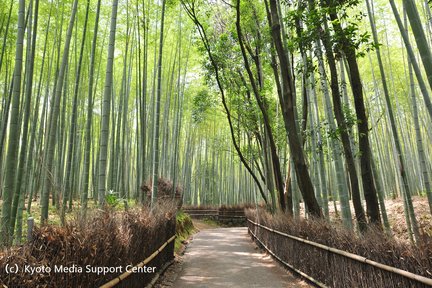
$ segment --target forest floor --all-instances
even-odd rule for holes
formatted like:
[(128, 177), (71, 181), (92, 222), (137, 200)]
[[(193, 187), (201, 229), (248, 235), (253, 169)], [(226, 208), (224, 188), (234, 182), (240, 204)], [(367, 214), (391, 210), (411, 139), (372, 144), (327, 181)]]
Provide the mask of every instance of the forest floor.
[[(394, 199), (386, 199), (385, 202), (386, 210), (393, 235), (400, 240), (405, 241), (409, 241), (409, 236), (405, 216), (403, 199), (399, 198)], [(429, 209), (427, 198), (422, 196), (412, 196), (413, 204), (420, 230), (421, 233), (425, 233), (432, 237), (432, 216)], [(330, 217), (333, 221), (341, 223), (341, 218), (339, 202), (337, 201), (329, 203), (329, 211)], [(355, 223), (353, 202), (350, 200), (351, 209), (353, 216), (353, 223)], [(302, 204), (300, 214), (304, 216), (304, 209)], [(364, 202), (362, 207), (366, 207)]]
[[(386, 200), (386, 206), (387, 212), (389, 219), (390, 225), (395, 236), (402, 240), (409, 240), (408, 235), (407, 227), (405, 219), (404, 206), (403, 201), (400, 197), (396, 199), (392, 199)], [(432, 237), (432, 215), (431, 215), (427, 199), (426, 197), (417, 196), (413, 196), (412, 199), (415, 212), (419, 227), (421, 233), (425, 233)]]
[[(395, 199), (386, 199), (385, 202), (387, 213), (394, 236), (401, 240), (409, 240), (408, 232), (405, 218), (403, 201), (400, 197)], [(427, 198), (423, 196), (413, 196), (412, 199), (418, 222), (421, 233), (425, 233), (432, 236), (432, 216), (429, 209)], [(34, 219), (37, 226), (40, 222), (40, 208), (39, 199), (32, 201), (32, 213), (30, 214), (25, 209), (24, 213), (23, 230), (25, 234), (27, 223), (26, 219), (31, 215)], [(329, 202), (329, 211), (331, 219), (336, 222), (341, 222), (340, 215), (340, 210), (339, 201)], [(60, 211), (54, 206), (49, 206), (49, 218), (48, 223), (54, 225), (60, 225)], [(218, 227), (217, 223), (213, 221), (198, 221), (194, 220), (195, 227), (199, 230)], [(74, 201), (72, 212), (68, 212), (66, 215), (66, 220), (75, 220), (79, 214), (80, 208), (79, 203)], [(94, 203), (94, 201), (89, 201), (89, 210), (98, 209), (98, 208)], [(114, 208), (117, 210), (124, 210), (124, 206), (122, 202)], [(136, 205), (134, 201), (129, 201), (128, 206), (131, 207)], [(354, 222), (354, 209), (351, 201), (351, 209), (353, 216), (353, 224)], [(304, 209), (301, 203), (301, 215), (304, 215)], [(26, 206), (28, 200), (26, 198)], [(0, 206), (2, 203), (0, 199)], [(363, 206), (365, 207), (365, 202)]]

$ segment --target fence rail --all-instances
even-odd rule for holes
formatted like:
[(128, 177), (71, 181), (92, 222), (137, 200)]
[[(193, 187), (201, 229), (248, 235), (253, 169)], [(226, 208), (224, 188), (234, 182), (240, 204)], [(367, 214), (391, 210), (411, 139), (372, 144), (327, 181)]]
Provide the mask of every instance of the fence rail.
[(208, 218), (217, 220), (218, 216), (218, 210), (216, 209), (188, 209), (186, 208), (182, 210), (193, 218), (196, 219), (201, 219)]
[[(259, 227), (273, 233), (298, 242), (303, 243), (308, 245), (343, 257), (368, 265), (372, 267), (392, 273), (406, 278), (428, 286), (432, 286), (432, 279), (419, 275), (397, 268), (386, 265), (355, 254), (344, 251), (308, 240), (287, 234), (273, 229), (255, 222), (249, 219), (247, 219), (248, 222), (257, 227)], [(266, 250), (280, 261), (306, 278), (310, 280), (320, 287), (327, 287), (322, 283), (308, 275), (298, 270), (294, 267), (279, 257), (265, 245), (249, 227), (249, 231), (254, 238), (257, 239), (260, 244), (263, 245)]]
[(184, 212), (188, 214), (193, 218), (198, 219), (208, 218), (216, 220), (224, 224), (237, 224), (245, 225), (246, 219), (243, 208), (233, 210), (220, 208), (218, 209), (192, 209), (184, 208)]
[(128, 271), (125, 272), (119, 276), (99, 287), (102, 288), (110, 288), (115, 286), (128, 277), (132, 274), (133, 274), (132, 270), (135, 268), (141, 268), (155, 258), (158, 254), (164, 250), (164, 248), (176, 238), (176, 235), (174, 235), (170, 238), (147, 258), (138, 264), (136, 265)]

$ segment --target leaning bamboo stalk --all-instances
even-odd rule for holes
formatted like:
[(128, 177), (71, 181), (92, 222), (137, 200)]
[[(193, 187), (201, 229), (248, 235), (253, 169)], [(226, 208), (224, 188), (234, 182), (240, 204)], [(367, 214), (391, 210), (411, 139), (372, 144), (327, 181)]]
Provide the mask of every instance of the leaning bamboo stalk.
[(99, 287), (102, 288), (109, 288), (113, 287), (128, 277), (132, 274), (133, 274), (132, 270), (135, 268), (140, 268), (147, 264), (152, 260), (170, 243), (176, 238), (176, 235), (174, 235), (170, 238), (167, 241), (147, 258), (138, 264), (128, 271), (125, 272), (119, 276)]
[(423, 284), (430, 285), (432, 286), (432, 279), (419, 275), (400, 269), (379, 263), (358, 255), (344, 251), (321, 244), (284, 233), (262, 225), (253, 221), (249, 219), (247, 220), (254, 225), (274, 233), (312, 246), (346, 257), (369, 265), (404, 277), (409, 279), (414, 280)]

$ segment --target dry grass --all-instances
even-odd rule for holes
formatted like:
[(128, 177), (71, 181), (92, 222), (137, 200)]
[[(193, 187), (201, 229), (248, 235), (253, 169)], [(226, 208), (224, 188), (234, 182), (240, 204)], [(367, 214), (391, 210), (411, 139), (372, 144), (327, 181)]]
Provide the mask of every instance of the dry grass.
[[(403, 199), (399, 198), (394, 199), (386, 199), (385, 202), (386, 210), (393, 235), (399, 240), (409, 242), (409, 235), (405, 219)], [(411, 196), (419, 227), (422, 233), (432, 237), (432, 217), (426, 197), (420, 196)], [(341, 214), (340, 203), (338, 201), (329, 203), (329, 208), (330, 220), (335, 223), (338, 224), (342, 223)], [(352, 201), (350, 203), (353, 218), (353, 222), (355, 225), (355, 216)], [(300, 205), (300, 214), (304, 216), (304, 206), (302, 202)], [(365, 208), (365, 201), (363, 205)]]
[[(386, 207), (392, 231), (397, 238), (403, 240), (409, 240), (407, 227), (405, 219), (403, 200), (401, 198), (392, 199), (386, 200)], [(413, 196), (412, 198), (414, 209), (416, 214), (419, 227), (423, 234), (427, 234), (428, 236), (432, 237), (432, 215), (431, 215), (426, 197), (417, 196)]]
[[(182, 204), (182, 187), (178, 184), (175, 189), (175, 193), (173, 196), (173, 184), (171, 180), (163, 178), (159, 178), (157, 184), (157, 189), (158, 193), (157, 197), (159, 202), (165, 202), (166, 200), (170, 200), (174, 198), (176, 199), (178, 208), (181, 208)], [(152, 182), (149, 180), (141, 186), (141, 199), (146, 198), (147, 203), (151, 201), (152, 187)]]
[[(262, 210), (258, 213), (254, 210), (247, 210), (246, 214), (248, 218), (279, 231), (359, 255), (378, 262), (427, 277), (432, 277), (432, 238), (427, 238), (417, 246), (413, 246), (390, 237), (379, 231), (370, 230), (365, 234), (360, 236), (337, 225), (321, 220), (295, 220), (285, 215), (272, 215)], [(298, 269), (318, 280), (332, 287), (425, 287), (423, 285), (408, 281), (403, 277), (372, 268), (364, 264), (313, 247), (270, 232), (260, 228), (256, 228), (250, 224), (248, 225), (270, 249), (283, 259)]]
[[(32, 241), (22, 246), (5, 251), (0, 258), (0, 283), (10, 287), (98, 287), (122, 273), (110, 273), (104, 274), (86, 273), (86, 264), (90, 267), (122, 267), (120, 272), (125, 272), (126, 265), (135, 265), (150, 255), (175, 233), (175, 209), (174, 204), (157, 207), (152, 211), (144, 207), (123, 212), (115, 211), (95, 211), (84, 220), (77, 219), (70, 221), (63, 227), (51, 225), (35, 228)], [(135, 273), (122, 284), (126, 287), (141, 287), (150, 281), (153, 276), (152, 273)], [(157, 257), (147, 265), (159, 268), (164, 263), (173, 258), (173, 242)], [(61, 265), (71, 267), (81, 267), (83, 271), (75, 273), (54, 273), (55, 268)], [(34, 267), (51, 267), (51, 273), (38, 273), (32, 274), (24, 270), (25, 264)], [(5, 268), (7, 264), (16, 265), (22, 270), (15, 274), (7, 274)]]

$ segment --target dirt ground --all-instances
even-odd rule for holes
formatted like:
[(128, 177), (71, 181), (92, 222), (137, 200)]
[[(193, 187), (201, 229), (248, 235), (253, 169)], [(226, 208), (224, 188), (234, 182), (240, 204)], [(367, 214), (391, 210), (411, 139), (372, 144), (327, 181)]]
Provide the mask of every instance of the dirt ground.
[[(167, 268), (167, 269), (160, 277), (153, 287), (157, 288), (163, 288), (174, 287), (173, 284), (176, 280), (178, 276), (183, 269), (184, 263), (184, 254), (187, 246), (193, 238), (193, 236), (185, 242), (183, 247), (181, 248), (179, 253), (175, 255), (175, 258), (173, 264)], [(196, 232), (217, 227), (214, 223), (210, 223), (202, 220), (193, 219), (193, 223), (196, 230)]]
[[(392, 231), (394, 236), (403, 241), (409, 241), (409, 237), (405, 217), (403, 199), (399, 198), (394, 199), (386, 199), (385, 202), (386, 209)], [(432, 237), (432, 216), (430, 212), (428, 202), (426, 197), (416, 196), (412, 197), (413, 204), (421, 234), (427, 234)], [(336, 212), (334, 202), (329, 203), (329, 209), (330, 217), (333, 221), (340, 222), (340, 211), (339, 202), (336, 200), (337, 214)], [(351, 209), (353, 216), (353, 222), (354, 220), (354, 209), (351, 201)], [(304, 210), (301, 206), (301, 212), (304, 216)], [(365, 202), (363, 206), (365, 209)]]
[[(408, 240), (408, 234), (407, 227), (405, 219), (404, 208), (403, 200), (399, 198), (395, 199), (386, 200), (386, 207), (389, 220), (394, 235), (400, 239)], [(412, 198), (417, 221), (418, 221), (420, 232), (422, 234), (427, 234), (432, 237), (432, 215), (431, 215), (427, 199), (426, 197), (414, 196)]]
[(209, 229), (220, 227), (215, 223), (213, 222), (208, 222), (201, 220), (193, 219), (193, 223), (195, 228), (199, 231)]
[(209, 227), (200, 221), (195, 224), (203, 230), (193, 236), (195, 237), (188, 246), (184, 255), (177, 258), (177, 262), (166, 272), (163, 278), (155, 287), (174, 287), (179, 288), (188, 287), (269, 287), (268, 284), (272, 282), (271, 287), (286, 287), (295, 288), (312, 287), (305, 282), (293, 276), (290, 272), (285, 270), (268, 255), (261, 252), (258, 248), (250, 239), (246, 227), (224, 228), (219, 228)]

